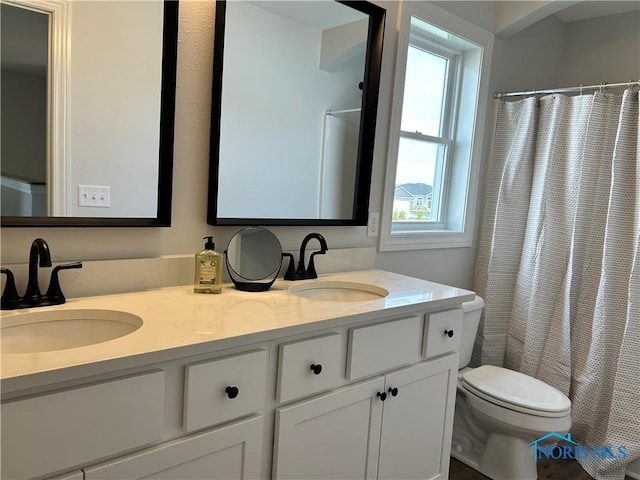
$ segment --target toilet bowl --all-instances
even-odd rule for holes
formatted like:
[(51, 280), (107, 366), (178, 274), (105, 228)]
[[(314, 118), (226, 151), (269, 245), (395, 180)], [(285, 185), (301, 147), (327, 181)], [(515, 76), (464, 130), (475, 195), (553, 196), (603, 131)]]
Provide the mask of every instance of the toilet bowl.
[(537, 476), (534, 448), (531, 443), (550, 432), (555, 432), (564, 435), (571, 426), (571, 404), (569, 399), (554, 387), (527, 375), (500, 367), (487, 365), (471, 369), (467, 367), (469, 363), (482, 308), (485, 304), (479, 296), (474, 301), (463, 304), (464, 317), (452, 444), (452, 456), (494, 480), (535, 480)]

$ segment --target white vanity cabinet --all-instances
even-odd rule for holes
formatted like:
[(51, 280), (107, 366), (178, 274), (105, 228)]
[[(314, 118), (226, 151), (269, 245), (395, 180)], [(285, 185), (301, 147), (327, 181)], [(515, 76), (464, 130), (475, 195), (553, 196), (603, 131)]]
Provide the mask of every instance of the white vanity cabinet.
[(343, 316), (289, 326), (173, 350), (170, 356), (126, 357), (117, 369), (92, 370), (88, 363), (82, 375), (64, 377), (70, 372), (62, 370), (54, 380), (38, 385), (23, 383), (2, 395), (2, 479), (98, 480), (169, 479), (307, 479), (425, 479), (446, 478), (448, 473), (462, 314), (457, 297), (434, 305), (427, 300), (401, 308), (349, 315), (349, 308)]
[(356, 478), (397, 480), (446, 478), (448, 474), (458, 360), (457, 353), (450, 353), (428, 361), (421, 357), (424, 317), (419, 315), (349, 330), (349, 360), (346, 371), (346, 378), (370, 378), (316, 397), (276, 409), (273, 472), (274, 479), (352, 479)]

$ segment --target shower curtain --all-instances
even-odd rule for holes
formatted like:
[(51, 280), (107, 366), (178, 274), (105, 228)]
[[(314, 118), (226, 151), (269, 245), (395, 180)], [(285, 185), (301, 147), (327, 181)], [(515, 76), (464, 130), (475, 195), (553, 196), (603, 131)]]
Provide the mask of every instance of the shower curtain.
[(640, 166), (638, 89), (628, 89), (622, 95), (602, 92), (571, 97), (557, 94), (511, 102), (500, 102), (474, 281), (475, 290), (487, 302), (474, 348), (473, 363), (503, 366), (539, 378), (568, 395), (572, 402), (572, 437), (581, 445), (613, 447), (613, 453), (620, 455), (619, 446), (625, 448), (626, 458), (597, 458), (592, 454), (578, 462), (596, 479), (624, 479), (625, 465), (640, 456)]

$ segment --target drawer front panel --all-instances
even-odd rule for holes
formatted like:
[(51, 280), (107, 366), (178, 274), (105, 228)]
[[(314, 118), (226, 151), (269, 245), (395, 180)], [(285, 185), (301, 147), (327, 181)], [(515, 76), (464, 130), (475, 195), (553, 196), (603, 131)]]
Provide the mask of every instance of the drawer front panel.
[(161, 439), (164, 419), (164, 371), (150, 373), (6, 403), (2, 405), (2, 478), (32, 478), (65, 469), (150, 443)]
[(263, 350), (254, 352), (193, 365), (186, 366), (186, 378), (184, 410), (184, 429), (188, 432), (220, 423), (264, 409), (267, 372), (267, 353)]
[(429, 314), (427, 316), (425, 328), (424, 356), (428, 358), (459, 350), (462, 334), (463, 311), (461, 308), (447, 311)]
[(423, 332), (423, 320), (420, 315), (376, 325), (357, 328), (350, 330), (347, 377), (352, 380), (383, 372), (404, 365), (414, 363), (421, 360), (421, 348)]
[(263, 421), (261, 415), (211, 430), (200, 432), (97, 465), (92, 466), (84, 469), (85, 475), (84, 480), (162, 479), (190, 479), (227, 480), (236, 478), (259, 479), (262, 455)]
[(283, 345), (279, 347), (278, 377), (277, 398), (279, 402), (285, 402), (300, 397), (336, 387), (344, 373), (344, 360), (342, 335), (337, 333), (326, 336)]
[(47, 480), (85, 480), (84, 475), (84, 473), (80, 470), (72, 472), (71, 472), (58, 476), (45, 479)]

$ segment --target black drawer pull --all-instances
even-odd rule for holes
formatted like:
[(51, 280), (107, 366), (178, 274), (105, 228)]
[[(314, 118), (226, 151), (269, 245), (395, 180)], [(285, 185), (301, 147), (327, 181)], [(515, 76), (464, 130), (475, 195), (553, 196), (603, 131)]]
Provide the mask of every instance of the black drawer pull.
[(315, 375), (319, 375), (321, 373), (322, 369), (322, 365), (320, 364), (311, 364), (310, 366), (310, 370), (312, 370)]
[(445, 330), (444, 333), (446, 335), (450, 338), (452, 338), (454, 335), (454, 331), (452, 330)]
[(227, 395), (229, 399), (233, 399), (237, 397), (239, 393), (239, 391), (238, 387), (232, 386), (227, 386), (225, 390), (225, 392)]
[(376, 396), (380, 398), (380, 400), (384, 402), (386, 400), (387, 396), (388, 395), (384, 392), (378, 392)]
[(394, 388), (389, 388), (388, 391), (393, 397), (396, 397), (398, 395), (398, 391), (399, 392), (397, 387), (392, 387)]

